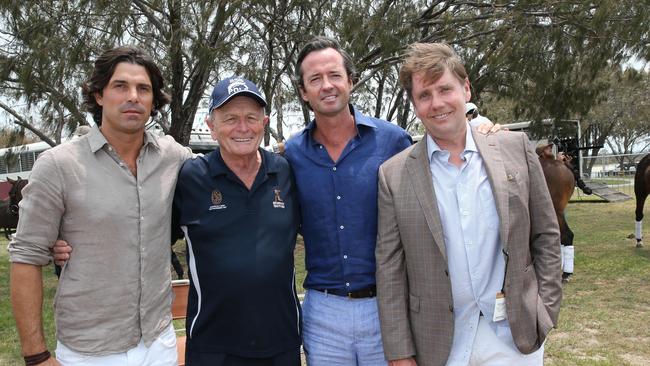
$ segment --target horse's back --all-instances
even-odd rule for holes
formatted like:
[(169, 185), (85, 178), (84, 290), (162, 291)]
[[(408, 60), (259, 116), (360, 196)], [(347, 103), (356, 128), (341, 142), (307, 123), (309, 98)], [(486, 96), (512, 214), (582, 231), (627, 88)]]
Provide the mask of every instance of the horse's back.
[(569, 168), (561, 161), (550, 159), (541, 159), (540, 162), (553, 203), (554, 207), (557, 212), (562, 212), (568, 203), (573, 193), (575, 185), (575, 177)]

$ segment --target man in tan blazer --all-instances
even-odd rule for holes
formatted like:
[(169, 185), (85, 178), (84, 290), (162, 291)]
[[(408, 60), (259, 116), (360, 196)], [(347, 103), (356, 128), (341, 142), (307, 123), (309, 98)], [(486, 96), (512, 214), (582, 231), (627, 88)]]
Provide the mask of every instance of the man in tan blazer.
[(385, 354), (391, 365), (543, 365), (543, 345), (547, 334), (557, 323), (561, 297), (560, 243), (558, 225), (538, 160), (525, 134), (512, 132), (482, 135), (469, 128), (465, 118), (465, 103), (470, 100), (470, 85), (463, 65), (451, 48), (444, 44), (415, 44), (410, 47), (399, 77), (427, 133), (420, 142), (395, 156), (382, 165), (379, 172), (379, 229), (376, 249), (378, 302)]

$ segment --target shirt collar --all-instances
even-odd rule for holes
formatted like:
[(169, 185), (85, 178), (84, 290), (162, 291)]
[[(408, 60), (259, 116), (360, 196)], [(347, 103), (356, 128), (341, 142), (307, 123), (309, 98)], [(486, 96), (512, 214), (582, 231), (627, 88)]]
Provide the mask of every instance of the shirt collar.
[(97, 126), (93, 126), (88, 134), (87, 133), (88, 139), (87, 137), (92, 152), (95, 153), (105, 145), (109, 143), (108, 142)]
[[(209, 169), (211, 176), (226, 175), (229, 173), (234, 174), (225, 163), (220, 152), (220, 147), (217, 147), (209, 156)], [(272, 157), (272, 153), (261, 148), (257, 149), (260, 153), (262, 159), (260, 167), (260, 170), (267, 174), (276, 173), (280, 171), (280, 167)]]
[[(91, 151), (94, 153), (101, 149), (106, 145), (110, 145), (103, 134), (101, 132), (98, 126), (94, 126), (88, 134), (88, 139)], [(144, 140), (143, 147), (149, 144), (153, 147), (159, 150), (160, 148), (159, 144), (155, 135), (151, 132), (145, 130), (144, 136)]]
[(158, 150), (160, 150), (160, 147), (157, 135), (152, 132), (148, 131), (145, 130), (143, 147), (144, 146), (150, 145), (153, 147)]
[[(463, 156), (467, 152), (478, 152), (476, 145), (471, 132), (471, 128), (468, 123), (466, 126), (465, 148), (463, 152)], [(427, 144), (427, 150), (429, 161), (430, 163), (433, 157), (433, 154), (439, 151), (445, 151), (439, 147), (439, 146), (427, 132), (426, 136)]]
[[(357, 127), (357, 134), (361, 136), (364, 132), (365, 127), (376, 129), (377, 125), (374, 120), (364, 115), (356, 109), (353, 105), (349, 104), (349, 110), (353, 115), (356, 127)], [(314, 118), (307, 126), (304, 131), (307, 133), (312, 144), (317, 144), (316, 140), (313, 137), (314, 130), (316, 127), (316, 122)], [(364, 129), (359, 127), (364, 126)]]

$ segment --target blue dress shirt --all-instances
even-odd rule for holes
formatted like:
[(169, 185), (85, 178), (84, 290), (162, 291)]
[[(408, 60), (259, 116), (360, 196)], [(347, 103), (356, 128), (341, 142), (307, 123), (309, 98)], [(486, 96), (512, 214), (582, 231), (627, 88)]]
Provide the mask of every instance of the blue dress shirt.
[(385, 161), (412, 144), (412, 139), (403, 129), (386, 121), (362, 115), (351, 106), (358, 134), (349, 141), (336, 162), (331, 159), (325, 147), (313, 138), (316, 121), (312, 121), (305, 129), (288, 140), (285, 149), (285, 156), (294, 170), (302, 217), (302, 234), (305, 241), (307, 277), (304, 284), (304, 288), (336, 290), (344, 292), (355, 291), (375, 285), (375, 252), (377, 229), (377, 179), (378, 167)]
[(447, 366), (468, 365), (481, 313), (485, 316), (498, 337), (507, 343), (514, 344), (507, 320), (492, 322), (493, 318), (496, 295), (502, 288), (505, 272), (505, 263), (499, 231), (500, 222), (491, 186), (481, 157), (475, 144), (468, 124), (467, 128), (465, 149), (461, 154), (463, 165), (459, 168), (449, 162), (450, 152), (440, 148), (428, 134), (427, 147), (436, 199), (442, 225), (452, 289), (454, 309), (454, 332), (453, 343)]

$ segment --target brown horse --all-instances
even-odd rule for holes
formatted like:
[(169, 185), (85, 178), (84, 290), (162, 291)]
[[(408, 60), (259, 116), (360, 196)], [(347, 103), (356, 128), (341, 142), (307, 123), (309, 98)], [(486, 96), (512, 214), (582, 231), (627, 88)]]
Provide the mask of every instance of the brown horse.
[(635, 212), (636, 226), (635, 234), (636, 240), (636, 247), (638, 248), (643, 247), (642, 238), (642, 220), (644, 216), (643, 211), (645, 201), (650, 191), (650, 154), (643, 157), (636, 167), (634, 186), (636, 201), (636, 208)]
[(11, 178), (7, 178), (7, 182), (11, 183), (12, 187), (8, 193), (10, 202), (9, 203), (9, 209), (12, 214), (18, 215), (19, 211), (19, 204), (22, 199), (22, 191), (29, 181), (26, 179), (22, 179), (19, 175), (16, 180), (12, 180)]
[(566, 282), (573, 272), (573, 263), (574, 251), (573, 242), (574, 234), (567, 224), (564, 211), (574, 191), (575, 183), (575, 179), (572, 171), (566, 166), (564, 162), (558, 160), (540, 157), (540, 161), (542, 168), (553, 204), (560, 230), (562, 247), (563, 279)]
[(9, 239), (12, 232), (17, 226), (18, 220), (18, 204), (22, 198), (22, 194), (21, 192), (27, 183), (27, 181), (18, 177), (17, 181), (7, 177), (7, 180), (12, 186), (9, 192), (9, 198), (4, 201), (0, 201), (0, 226), (4, 231), (6, 238)]
[(0, 226), (3, 230), (6, 238), (9, 240), (12, 232), (17, 226), (18, 220), (18, 216), (10, 211), (10, 203), (8, 199), (6, 200), (0, 200)]

